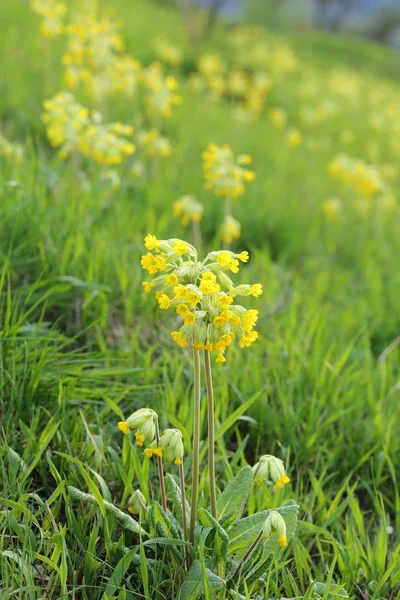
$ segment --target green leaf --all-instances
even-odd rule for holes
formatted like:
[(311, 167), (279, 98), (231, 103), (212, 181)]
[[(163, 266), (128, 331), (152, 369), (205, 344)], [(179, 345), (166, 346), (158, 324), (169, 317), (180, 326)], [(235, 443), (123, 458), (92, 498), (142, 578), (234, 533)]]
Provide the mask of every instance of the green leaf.
[(250, 586), (257, 581), (264, 578), (270, 567), (272, 562), (273, 557), (271, 554), (265, 559), (260, 561), (249, 573), (246, 578), (246, 585)]
[[(112, 504), (104, 500), (103, 499), (103, 504), (105, 511), (113, 515), (120, 523), (124, 528), (138, 534), (147, 534), (140, 526), (138, 522), (129, 515), (125, 513)], [(85, 493), (78, 489), (72, 486), (68, 486), (68, 489), (72, 497), (78, 500), (98, 506), (98, 502), (96, 498), (90, 494)]]
[[(210, 526), (216, 529), (216, 537), (215, 541), (216, 547), (216, 557), (219, 568), (225, 570), (225, 563), (228, 558), (228, 551), (229, 539), (228, 535), (224, 529), (218, 521), (204, 508), (200, 508), (198, 512), (198, 518), (201, 525), (206, 526)], [(217, 571), (222, 574), (220, 570)]]
[[(159, 503), (155, 501), (150, 509), (150, 517), (154, 525), (155, 531), (160, 537), (174, 539), (181, 539), (181, 536), (176, 526), (162, 508)], [(169, 548), (175, 559), (181, 563), (183, 560), (183, 555), (176, 546), (170, 545)]]
[[(255, 514), (240, 520), (232, 526), (228, 533), (230, 541), (229, 548), (229, 553), (231, 554), (243, 549), (247, 549), (257, 536), (265, 520), (271, 511), (269, 509)], [(273, 509), (281, 514), (285, 520), (287, 529), (287, 538), (289, 542), (292, 539), (295, 533), (297, 525), (297, 518), (299, 507), (296, 503), (290, 500), (287, 504), (279, 508)], [(272, 535), (265, 543), (265, 550), (264, 554), (275, 552), (279, 550), (276, 535)]]
[(135, 548), (130, 550), (121, 558), (113, 572), (109, 580), (104, 595), (110, 597), (117, 593), (122, 583), (124, 577), (137, 553), (137, 549)]
[(232, 516), (232, 513), (238, 515), (243, 504), (246, 500), (250, 492), (253, 481), (253, 473), (251, 467), (246, 466), (240, 470), (234, 478), (228, 485), (217, 501), (217, 509), (219, 520), (222, 521), (224, 517)]
[(214, 594), (222, 589), (224, 585), (224, 580), (216, 575), (206, 568), (203, 570), (200, 560), (195, 560), (193, 563), (191, 568), (187, 574), (179, 592), (177, 600), (195, 600), (202, 596), (206, 593), (203, 577), (205, 577), (210, 591)]
[[(181, 491), (179, 486), (176, 482), (173, 476), (169, 473), (167, 473), (165, 478), (166, 486), (167, 497), (170, 502), (171, 503), (175, 513), (179, 518), (179, 522), (183, 525), (182, 502), (181, 495)], [(190, 504), (186, 501), (186, 507), (187, 525), (189, 528), (190, 518)]]

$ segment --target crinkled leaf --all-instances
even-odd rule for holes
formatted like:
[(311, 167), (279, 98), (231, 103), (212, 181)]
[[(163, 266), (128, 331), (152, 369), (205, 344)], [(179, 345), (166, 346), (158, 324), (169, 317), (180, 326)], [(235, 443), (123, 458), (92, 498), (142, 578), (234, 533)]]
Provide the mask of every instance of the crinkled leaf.
[(246, 577), (246, 585), (250, 586), (257, 581), (261, 579), (264, 579), (270, 567), (272, 562), (273, 556), (270, 554), (266, 559), (261, 561), (250, 571)]
[[(181, 491), (179, 486), (176, 482), (172, 475), (168, 473), (166, 476), (166, 487), (167, 497), (170, 502), (171, 503), (175, 513), (178, 517), (180, 523), (183, 524), (182, 504), (181, 495)], [(190, 518), (190, 507), (189, 502), (185, 501), (186, 507), (187, 526), (189, 526)]]
[(224, 517), (231, 516), (232, 512), (238, 515), (243, 503), (247, 498), (250, 492), (253, 481), (253, 473), (251, 467), (247, 466), (240, 470), (234, 478), (228, 485), (217, 501), (217, 511), (219, 520), (223, 521)]
[(224, 529), (216, 519), (205, 509), (201, 508), (198, 513), (198, 517), (200, 524), (206, 526), (210, 526), (216, 529), (217, 561), (220, 562), (218, 558), (222, 559), (222, 564), (221, 566), (225, 567), (225, 563), (228, 557), (228, 551), (229, 539), (228, 535)]
[(206, 578), (209, 588), (213, 594), (221, 590), (224, 585), (224, 580), (219, 577), (207, 568), (206, 567), (204, 573), (200, 560), (195, 560), (186, 576), (178, 595), (178, 600), (196, 600), (206, 593), (204, 582), (204, 578)]
[[(159, 503), (155, 501), (150, 509), (151, 515), (151, 519), (153, 523), (156, 534), (164, 538), (180, 539), (180, 535), (176, 526), (162, 508)], [(177, 547), (172, 545), (168, 547), (170, 551), (178, 561), (183, 561), (183, 556)]]

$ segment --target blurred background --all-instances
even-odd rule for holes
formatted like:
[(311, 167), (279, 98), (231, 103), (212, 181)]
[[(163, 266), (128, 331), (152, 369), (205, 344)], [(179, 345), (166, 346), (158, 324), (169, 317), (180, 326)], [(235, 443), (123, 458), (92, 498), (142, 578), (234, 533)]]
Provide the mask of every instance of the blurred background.
[(400, 0), (198, 0), (198, 3), (205, 5), (209, 10), (223, 14), (234, 21), (245, 20), (277, 29), (308, 29), (315, 28), (335, 32), (340, 32), (367, 37), (380, 43), (391, 45), (400, 51)]

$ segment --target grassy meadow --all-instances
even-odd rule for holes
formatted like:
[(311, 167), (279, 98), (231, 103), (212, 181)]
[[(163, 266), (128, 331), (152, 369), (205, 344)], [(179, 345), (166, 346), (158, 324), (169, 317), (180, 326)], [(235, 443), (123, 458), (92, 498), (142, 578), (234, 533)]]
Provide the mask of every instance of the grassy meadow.
[[(137, 151), (114, 167), (103, 167), (87, 156), (61, 156), (49, 141), (42, 118), (43, 101), (66, 89), (61, 59), (66, 43), (63, 35), (51, 40), (39, 36), (41, 18), (22, 0), (5, 0), (0, 8), (1, 54), (0, 134), (24, 153), (0, 151), (0, 416), (0, 600), (171, 599), (177, 597), (177, 572), (146, 563), (146, 550), (170, 563), (168, 546), (152, 546), (104, 509), (104, 500), (127, 514), (129, 496), (138, 488), (148, 500), (159, 497), (155, 466), (117, 429), (117, 421), (145, 405), (157, 411), (163, 428), (169, 424), (182, 432), (188, 473), (192, 465), (193, 381), (191, 352), (177, 347), (169, 336), (177, 318), (160, 310), (154, 297), (143, 292), (143, 237), (150, 232), (161, 239), (178, 238), (192, 242), (192, 230), (173, 215), (173, 203), (187, 193), (203, 204), (201, 255), (222, 247), (223, 200), (204, 188), (202, 154), (209, 143), (230, 145), (235, 155), (250, 154), (255, 178), (232, 204), (233, 215), (241, 224), (241, 238), (233, 241), (232, 250), (251, 254), (235, 280), (262, 283), (264, 294), (245, 305), (259, 310), (259, 339), (249, 348), (229, 347), (226, 363), (214, 366), (217, 496), (243, 465), (254, 465), (261, 454), (272, 453), (283, 460), (292, 481), (281, 490), (257, 489), (251, 494), (247, 513), (274, 508), (291, 498), (300, 506), (297, 534), (287, 547), (276, 555), (261, 590), (243, 589), (235, 596), (218, 596), (207, 590), (196, 598), (340, 598), (371, 600), (400, 598), (400, 498), (398, 480), (400, 465), (400, 267), (400, 56), (368, 42), (314, 32), (279, 37), (268, 31), (235, 29), (219, 23), (209, 40), (193, 42), (186, 36), (178, 11), (159, 2), (115, 0), (107, 13), (120, 20), (127, 51), (145, 67), (161, 57), (154, 40), (160, 35), (182, 51), (182, 61), (163, 69), (176, 79), (181, 103), (173, 107), (171, 118), (146, 117), (140, 91), (130, 99), (121, 93), (94, 103), (80, 88), (74, 92), (82, 105), (101, 111), (105, 121), (132, 125)], [(170, 142), (169, 156), (146, 156), (135, 138), (137, 130), (157, 127)], [(261, 78), (243, 97), (229, 81), (231, 71)], [(208, 501), (206, 443), (200, 449), (200, 504)], [(72, 494), (69, 485), (94, 497), (89, 505)], [(202, 442), (207, 432), (206, 403), (201, 405)]]

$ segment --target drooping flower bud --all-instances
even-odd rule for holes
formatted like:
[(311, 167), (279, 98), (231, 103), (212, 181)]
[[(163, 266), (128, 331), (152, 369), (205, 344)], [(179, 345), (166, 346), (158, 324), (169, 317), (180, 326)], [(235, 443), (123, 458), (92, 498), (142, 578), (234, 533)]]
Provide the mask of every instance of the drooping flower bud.
[(260, 484), (270, 479), (271, 479), (274, 484), (276, 489), (280, 489), (291, 480), (289, 478), (286, 474), (283, 461), (272, 455), (267, 454), (260, 457), (259, 462), (254, 465), (253, 470), (255, 481)]
[(167, 460), (172, 461), (178, 465), (182, 464), (182, 459), (184, 452), (184, 448), (183, 444), (182, 435), (180, 431), (176, 429), (166, 429), (160, 438), (159, 444), (162, 451), (163, 455)]
[(136, 490), (130, 497), (128, 501), (128, 511), (132, 514), (138, 514), (142, 508), (146, 508), (146, 499), (145, 497), (140, 490)]
[(124, 434), (128, 434), (130, 429), (136, 429), (135, 435), (137, 446), (143, 446), (144, 441), (152, 442), (155, 435), (155, 420), (158, 418), (156, 412), (147, 408), (142, 408), (131, 414), (126, 421), (122, 421), (118, 423), (118, 427)]
[(278, 542), (279, 546), (283, 548), (287, 546), (286, 527), (286, 523), (280, 513), (274, 510), (272, 510), (264, 522), (262, 529), (263, 538), (267, 539), (272, 533), (276, 533), (278, 538)]

